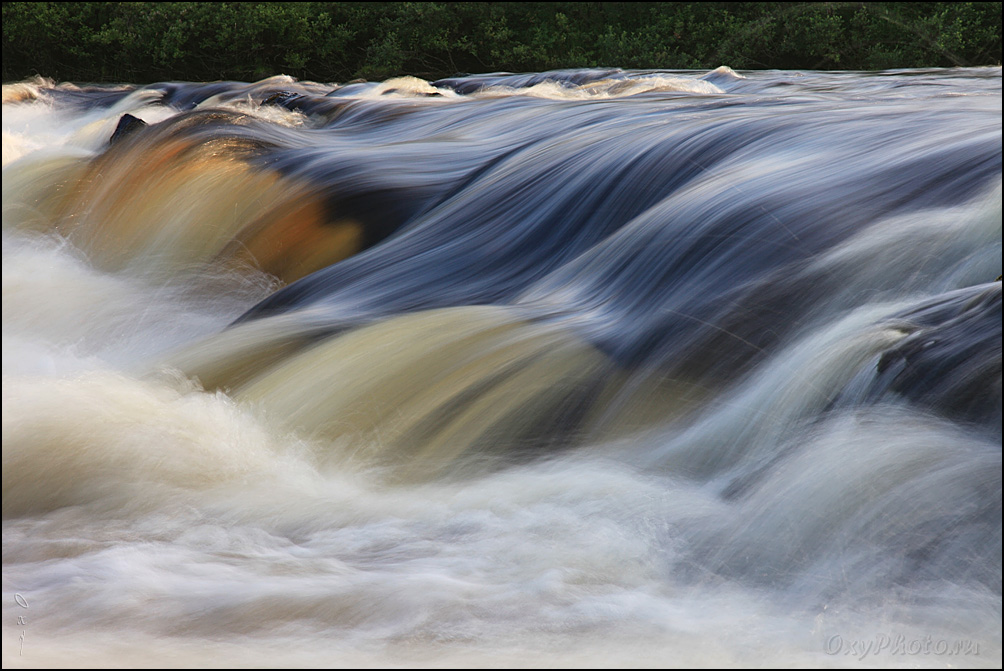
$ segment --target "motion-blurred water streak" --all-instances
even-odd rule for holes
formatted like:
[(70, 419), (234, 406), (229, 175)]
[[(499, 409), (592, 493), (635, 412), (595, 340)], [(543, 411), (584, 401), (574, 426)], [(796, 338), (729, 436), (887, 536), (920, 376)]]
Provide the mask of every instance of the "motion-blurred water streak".
[(168, 83), (101, 88), (33, 80), (3, 87), (3, 666), (103, 665), (516, 666), (1001, 666), (1001, 68), (858, 73), (581, 70), (321, 85), (278, 76), (260, 82)]

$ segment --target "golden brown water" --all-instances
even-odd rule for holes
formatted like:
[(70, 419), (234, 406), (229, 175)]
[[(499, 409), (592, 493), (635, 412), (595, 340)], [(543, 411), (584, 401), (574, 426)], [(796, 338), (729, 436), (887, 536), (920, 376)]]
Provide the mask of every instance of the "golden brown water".
[[(876, 73), (562, 72), (525, 85), (504, 76), (468, 77), (458, 86), (407, 78), (347, 88), (275, 78), (254, 84), (158, 84), (111, 94), (41, 81), (3, 87), (3, 656), (5, 668), (51, 666), (1001, 666), (1001, 300), (1001, 70), (990, 68)], [(108, 145), (126, 112), (150, 124)]]

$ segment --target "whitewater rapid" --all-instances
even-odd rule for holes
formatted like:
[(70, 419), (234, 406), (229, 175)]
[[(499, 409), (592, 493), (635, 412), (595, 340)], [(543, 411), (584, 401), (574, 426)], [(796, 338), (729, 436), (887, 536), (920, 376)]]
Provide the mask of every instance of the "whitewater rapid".
[[(715, 72), (584, 71), (328, 85), (277, 77), (257, 83), (174, 83), (97, 90), (37, 81), (3, 86), (3, 666), (959, 666), (1001, 665), (1001, 204), (1001, 69), (987, 68), (869, 73)], [(124, 113), (148, 124), (109, 146)]]

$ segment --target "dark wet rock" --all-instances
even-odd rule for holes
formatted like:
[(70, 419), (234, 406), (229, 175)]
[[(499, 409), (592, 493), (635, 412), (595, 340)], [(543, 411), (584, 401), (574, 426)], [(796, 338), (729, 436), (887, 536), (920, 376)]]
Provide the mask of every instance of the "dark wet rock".
[(279, 91), (273, 93), (262, 100), (261, 105), (265, 106), (266, 105), (287, 106), (289, 102), (301, 96), (300, 94), (290, 91)]
[(937, 411), (953, 419), (974, 423), (995, 425), (1000, 433), (1002, 392), (1002, 287), (997, 284), (950, 293), (905, 315), (904, 319), (916, 328), (913, 332), (883, 354), (878, 362), (876, 383), (879, 391), (890, 390), (916, 403)]
[(113, 145), (130, 135), (149, 125), (141, 119), (127, 113), (122, 116), (119, 121), (115, 130), (108, 143)]

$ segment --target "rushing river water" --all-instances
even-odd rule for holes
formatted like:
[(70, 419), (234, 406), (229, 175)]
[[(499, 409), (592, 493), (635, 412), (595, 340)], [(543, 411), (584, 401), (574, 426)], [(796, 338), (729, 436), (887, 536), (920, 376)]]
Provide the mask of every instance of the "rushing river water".
[(864, 73), (579, 71), (325, 85), (291, 80), (84, 88), (38, 80), (3, 88), (3, 667), (56, 665), (985, 666), (1001, 665), (1001, 68), (997, 68)]

